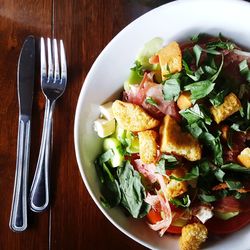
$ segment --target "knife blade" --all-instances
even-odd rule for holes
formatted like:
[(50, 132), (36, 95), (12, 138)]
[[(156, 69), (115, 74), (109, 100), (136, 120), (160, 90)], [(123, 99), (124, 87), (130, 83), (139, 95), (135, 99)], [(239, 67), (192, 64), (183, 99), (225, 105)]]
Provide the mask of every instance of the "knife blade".
[(35, 38), (32, 36), (28, 36), (25, 40), (19, 56), (17, 74), (17, 88), (18, 92), (19, 112), (18, 137), (17, 144), (17, 152), (16, 167), (14, 187), (12, 205), (9, 226), (13, 231), (17, 232), (24, 231), (27, 227), (27, 196), (28, 174), (29, 165), (30, 145), (30, 137), (31, 115), (32, 111), (33, 95), (35, 68)]

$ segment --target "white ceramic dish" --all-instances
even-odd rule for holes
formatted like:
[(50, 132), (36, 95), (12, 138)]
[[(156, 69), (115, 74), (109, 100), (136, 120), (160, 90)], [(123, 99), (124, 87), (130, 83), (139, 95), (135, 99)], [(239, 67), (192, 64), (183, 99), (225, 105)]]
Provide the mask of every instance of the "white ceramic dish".
[[(117, 96), (122, 87), (124, 80), (128, 77), (129, 69), (133, 64), (136, 55), (144, 43), (155, 37), (162, 37), (166, 43), (174, 40), (179, 41), (186, 40), (192, 35), (200, 32), (204, 32), (216, 35), (220, 32), (224, 35), (234, 40), (239, 44), (244, 46), (250, 48), (250, 4), (239, 0), (183, 0), (170, 3), (157, 8), (147, 13), (136, 20), (129, 25), (123, 30), (109, 43), (96, 60), (86, 78), (79, 97), (75, 118), (74, 134), (76, 157), (83, 180), (90, 194), (97, 205), (107, 218), (119, 229), (134, 240), (151, 249), (169, 249), (173, 250), (178, 249), (178, 237), (170, 236), (160, 238), (157, 233), (149, 229), (143, 221), (139, 221), (125, 217), (122, 211), (118, 209), (106, 209), (102, 207), (99, 200), (100, 196), (98, 182), (93, 162), (96, 156), (100, 151), (100, 141), (93, 130), (93, 121), (99, 116), (99, 111), (98, 106), (102, 103)], [(236, 250), (234, 249), (246, 250), (250, 250), (250, 226), (249, 226), (238, 232), (228, 236), (223, 239), (214, 239), (209, 241), (203, 248), (209, 250)]]

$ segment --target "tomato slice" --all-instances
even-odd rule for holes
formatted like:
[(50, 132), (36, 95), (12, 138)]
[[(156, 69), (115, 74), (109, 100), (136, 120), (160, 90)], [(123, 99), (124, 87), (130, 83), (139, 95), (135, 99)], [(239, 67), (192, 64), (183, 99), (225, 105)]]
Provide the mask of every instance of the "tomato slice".
[(159, 212), (155, 211), (156, 210), (151, 209), (147, 215), (147, 219), (148, 219), (150, 223), (155, 224), (159, 221), (163, 220), (162, 219), (162, 218)]
[(224, 220), (214, 217), (206, 222), (205, 224), (208, 229), (208, 231), (214, 234), (218, 234), (219, 235), (224, 234), (228, 234), (239, 230), (245, 226), (249, 223), (250, 223), (250, 213), (248, 212), (243, 212), (245, 213), (240, 213), (240, 214), (230, 219), (226, 220)]

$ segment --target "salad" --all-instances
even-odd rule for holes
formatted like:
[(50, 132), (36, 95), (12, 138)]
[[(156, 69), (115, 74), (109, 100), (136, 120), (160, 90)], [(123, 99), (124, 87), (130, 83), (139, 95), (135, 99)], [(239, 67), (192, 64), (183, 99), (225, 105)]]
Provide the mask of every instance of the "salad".
[(100, 117), (93, 123), (99, 137), (103, 138), (102, 152), (96, 159), (95, 164), (100, 183), (102, 205), (111, 208), (119, 205), (126, 214), (137, 219), (144, 219), (151, 229), (158, 232), (160, 236), (171, 234), (180, 234), (179, 245), (181, 250), (198, 249), (210, 234), (221, 235), (232, 233), (242, 228), (250, 222), (250, 105), (250, 73), (248, 62), (250, 54), (242, 50), (238, 45), (222, 36), (213, 37), (200, 33), (184, 43), (172, 42), (163, 46), (162, 38), (155, 38), (147, 43), (136, 58), (135, 64), (130, 70), (130, 75), (125, 82), (121, 98), (100, 106)]

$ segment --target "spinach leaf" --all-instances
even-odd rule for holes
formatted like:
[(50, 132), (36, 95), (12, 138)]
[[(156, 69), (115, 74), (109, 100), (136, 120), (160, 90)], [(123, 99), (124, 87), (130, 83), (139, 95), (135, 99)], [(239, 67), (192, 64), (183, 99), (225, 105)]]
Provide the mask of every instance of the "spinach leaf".
[(218, 134), (215, 138), (215, 136), (208, 132), (203, 132), (199, 137), (199, 138), (206, 147), (211, 150), (212, 154), (212, 156), (214, 164), (218, 165), (222, 165), (223, 163), (222, 150), (222, 146), (220, 140), (220, 134)]
[(174, 205), (178, 207), (182, 207), (186, 208), (190, 206), (191, 202), (189, 195), (187, 195), (183, 197), (178, 199), (179, 198), (170, 199), (170, 202)]
[(146, 194), (145, 189), (141, 182), (141, 178), (139, 173), (135, 170), (133, 168), (131, 164), (130, 164), (128, 160), (124, 166), (117, 169), (117, 175), (119, 180), (122, 197), (121, 203), (134, 218), (140, 218), (146, 215), (151, 207), (143, 200), (146, 198)]
[(96, 170), (100, 181), (100, 187), (101, 193), (103, 197), (101, 197), (101, 202), (102, 200), (103, 205), (110, 207), (114, 207), (118, 205), (121, 201), (121, 193), (118, 181), (116, 180), (110, 171), (106, 163), (102, 163), (101, 164), (99, 160), (96, 160), (95, 163)]
[(181, 90), (180, 85), (180, 80), (177, 78), (171, 78), (166, 80), (165, 81), (163, 87), (163, 91), (164, 99), (169, 101), (174, 100), (176, 101), (179, 95)]
[(151, 97), (148, 96), (145, 101), (147, 103), (152, 105), (153, 106), (158, 107), (158, 105), (156, 101)]
[(157, 172), (163, 175), (166, 175), (166, 170), (170, 170), (175, 169), (175, 168), (179, 163), (179, 162), (173, 155), (169, 155), (163, 154), (160, 159), (156, 166), (156, 172)]
[(229, 164), (225, 164), (221, 166), (221, 169), (224, 170), (229, 170), (235, 172), (243, 173), (248, 174), (250, 174), (250, 169), (247, 168), (235, 163), (227, 163)]
[(196, 100), (200, 99), (206, 96), (214, 89), (215, 83), (209, 80), (205, 80), (203, 81), (196, 82), (186, 85), (184, 88), (184, 90), (190, 90), (191, 92), (191, 99), (195, 101)]
[(177, 177), (173, 175), (170, 175), (170, 179), (173, 179), (179, 181), (184, 181), (193, 180), (197, 178), (198, 178), (199, 174), (199, 170), (198, 166), (194, 166), (191, 170), (191, 171), (185, 174), (185, 176), (181, 177)]

